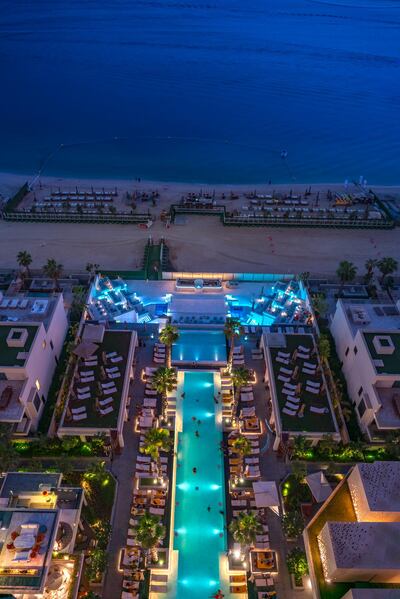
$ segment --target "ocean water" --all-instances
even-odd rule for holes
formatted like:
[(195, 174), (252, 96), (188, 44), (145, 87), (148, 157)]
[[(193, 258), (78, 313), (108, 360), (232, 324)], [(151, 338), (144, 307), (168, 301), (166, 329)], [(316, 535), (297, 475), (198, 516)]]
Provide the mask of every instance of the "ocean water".
[[(301, 182), (358, 180), (360, 174), (372, 183), (399, 183), (400, 175), (400, 0), (28, 0), (0, 0), (0, 171), (54, 174), (81, 176), (216, 182)], [(287, 150), (287, 159), (281, 159), (281, 150)]]

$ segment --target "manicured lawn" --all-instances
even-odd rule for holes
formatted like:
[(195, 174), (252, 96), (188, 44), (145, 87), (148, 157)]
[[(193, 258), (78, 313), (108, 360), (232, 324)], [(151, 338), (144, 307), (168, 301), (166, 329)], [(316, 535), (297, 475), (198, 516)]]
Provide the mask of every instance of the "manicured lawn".
[[(306, 381), (309, 380), (322, 383), (323, 379), (321, 373), (314, 375), (303, 374), (302, 369), (305, 360), (298, 359), (290, 362), (289, 366), (275, 361), (279, 351), (293, 354), (298, 346), (309, 347), (311, 352), (314, 349), (312, 337), (308, 335), (287, 335), (286, 340), (287, 344), (286, 348), (270, 348), (271, 355), (274, 373), (275, 384), (280, 411), (280, 415), (283, 431), (335, 433), (336, 431), (326, 392), (322, 392), (318, 395), (313, 394), (306, 391)], [(304, 417), (285, 415), (282, 410), (286, 403), (288, 397), (281, 392), (285, 383), (278, 380), (280, 368), (282, 367), (294, 370), (298, 366), (298, 376), (295, 380), (291, 380), (291, 384), (296, 384), (301, 383), (302, 386), (299, 395), (301, 401), (300, 405), (305, 403)], [(329, 409), (327, 414), (317, 414), (310, 411), (310, 406)], [(310, 357), (306, 362), (316, 363), (317, 359), (315, 355)]]

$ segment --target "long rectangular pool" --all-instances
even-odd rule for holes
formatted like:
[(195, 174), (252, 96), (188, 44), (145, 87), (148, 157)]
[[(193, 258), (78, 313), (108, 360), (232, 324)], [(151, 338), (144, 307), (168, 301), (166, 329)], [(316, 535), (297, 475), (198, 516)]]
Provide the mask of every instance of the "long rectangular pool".
[(220, 555), (226, 551), (225, 517), (224, 513), (224, 485), (223, 464), (220, 444), (222, 437), (219, 408), (213, 400), (216, 393), (214, 382), (214, 374), (210, 372), (185, 372), (183, 383), (184, 398), (182, 402), (182, 432), (179, 436), (178, 448), (177, 487), (176, 492), (174, 549), (178, 551), (178, 566), (177, 581), (173, 596), (179, 599), (203, 599), (210, 596), (221, 588), (227, 598), (231, 595), (220, 580), (219, 565)]
[(222, 330), (189, 330), (179, 329), (179, 337), (176, 343), (172, 347), (172, 362), (177, 365), (179, 362), (188, 364), (199, 363), (214, 365), (225, 365), (227, 360), (226, 341), (225, 336)]

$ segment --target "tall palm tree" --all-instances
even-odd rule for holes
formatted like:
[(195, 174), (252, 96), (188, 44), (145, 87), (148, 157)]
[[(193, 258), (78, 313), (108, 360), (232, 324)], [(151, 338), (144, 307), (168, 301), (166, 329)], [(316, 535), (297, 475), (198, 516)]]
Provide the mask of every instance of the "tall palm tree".
[(171, 450), (172, 442), (169, 431), (161, 428), (153, 429), (148, 430), (144, 438), (143, 450), (145, 454), (150, 455), (156, 464), (158, 477), (160, 477), (162, 472), (160, 454), (161, 451), (167, 452)]
[(242, 461), (240, 471), (240, 477), (243, 477), (244, 473), (244, 458), (250, 455), (252, 450), (250, 441), (246, 436), (240, 435), (234, 439), (231, 446), (232, 450), (240, 456)]
[(325, 335), (323, 334), (319, 337), (318, 342), (318, 351), (321, 359), (324, 364), (328, 363), (331, 353), (331, 348), (329, 338)]
[(224, 329), (224, 333), (228, 340), (230, 348), (229, 353), (228, 364), (231, 369), (232, 367), (233, 358), (234, 350), (234, 342), (236, 337), (243, 336), (244, 330), (239, 319), (231, 318), (227, 318), (225, 324)]
[(176, 386), (177, 382), (177, 378), (175, 369), (167, 367), (159, 367), (155, 372), (153, 377), (152, 384), (153, 388), (161, 395), (162, 399), (162, 414), (165, 421), (166, 417), (167, 409), (168, 405), (167, 396), (168, 392), (172, 392)]
[(45, 275), (53, 280), (54, 284), (54, 291), (60, 291), (59, 283), (59, 279), (61, 276), (63, 268), (62, 264), (57, 263), (55, 259), (51, 258), (53, 259), (48, 259), (47, 263), (43, 267), (43, 271)]
[(344, 284), (351, 282), (355, 279), (357, 272), (357, 267), (351, 262), (345, 260), (340, 262), (338, 267), (336, 273), (340, 281), (339, 295), (341, 294)]
[(167, 324), (160, 332), (159, 339), (161, 343), (165, 344), (167, 351), (167, 367), (171, 368), (171, 348), (174, 342), (176, 342), (179, 337), (179, 333), (177, 327), (170, 324)]
[(251, 375), (248, 369), (241, 367), (233, 370), (231, 376), (234, 387), (234, 399), (232, 405), (232, 418), (236, 418), (240, 394), (241, 387), (247, 386), (251, 379)]
[(382, 284), (387, 276), (388, 275), (394, 273), (398, 268), (398, 264), (397, 260), (391, 257), (385, 257), (380, 260), (379, 260), (377, 265), (382, 275), (381, 280)]
[(146, 550), (154, 563), (158, 562), (158, 553), (157, 548), (161, 541), (165, 538), (166, 532), (165, 526), (160, 521), (159, 517), (147, 512), (139, 518), (138, 524), (133, 527), (136, 535), (136, 539), (143, 549)]
[(239, 543), (241, 547), (242, 553), (246, 553), (249, 546), (253, 545), (256, 540), (256, 535), (262, 534), (262, 526), (256, 514), (252, 513), (241, 512), (238, 517), (231, 522), (229, 526), (229, 530), (231, 533), (235, 542)]
[(366, 260), (365, 265), (366, 272), (364, 276), (364, 280), (366, 284), (370, 283), (370, 282), (373, 277), (373, 271), (376, 266), (377, 266), (378, 262), (376, 259), (370, 259)]
[(32, 261), (32, 257), (30, 253), (24, 250), (25, 251), (20, 251), (17, 255), (17, 259), (18, 265), (24, 269), (28, 276), (29, 278), (30, 276), (30, 271), (29, 266), (31, 265)]

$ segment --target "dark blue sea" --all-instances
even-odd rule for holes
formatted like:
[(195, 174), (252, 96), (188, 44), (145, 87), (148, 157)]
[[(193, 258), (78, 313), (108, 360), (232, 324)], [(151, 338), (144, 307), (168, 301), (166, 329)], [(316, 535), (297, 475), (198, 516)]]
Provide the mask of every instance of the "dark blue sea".
[(370, 183), (400, 183), (400, 0), (28, 0), (0, 0), (0, 171), (34, 173), (42, 168), (45, 175), (81, 176), (215, 182), (337, 182), (365, 177)]

